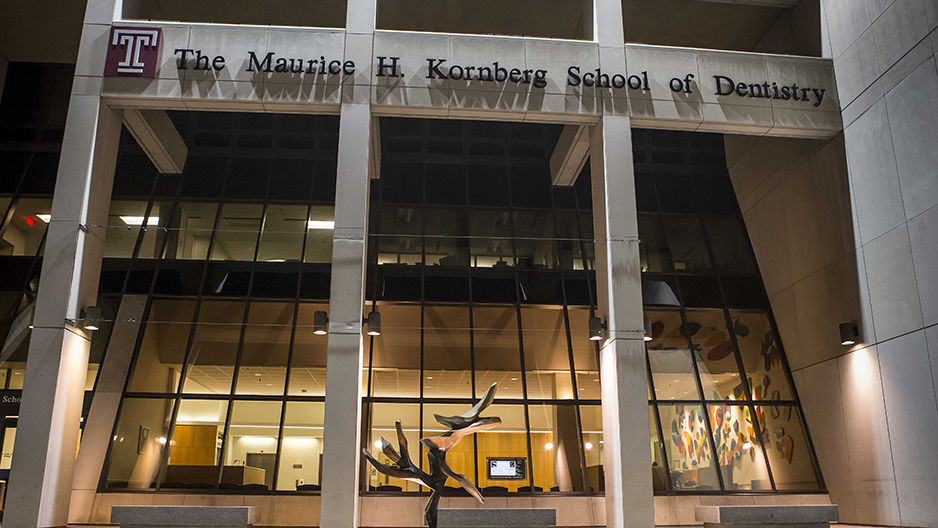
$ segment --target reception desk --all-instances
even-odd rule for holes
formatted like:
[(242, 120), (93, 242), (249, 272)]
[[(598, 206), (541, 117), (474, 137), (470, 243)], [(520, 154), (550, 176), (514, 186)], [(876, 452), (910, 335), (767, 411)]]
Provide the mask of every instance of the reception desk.
[[(167, 485), (176, 483), (184, 485), (201, 484), (209, 484), (213, 486), (217, 478), (218, 467), (210, 465), (169, 465), (167, 468), (165, 481)], [(252, 484), (265, 485), (266, 470), (249, 466), (223, 466), (221, 484), (236, 486), (243, 486)]]

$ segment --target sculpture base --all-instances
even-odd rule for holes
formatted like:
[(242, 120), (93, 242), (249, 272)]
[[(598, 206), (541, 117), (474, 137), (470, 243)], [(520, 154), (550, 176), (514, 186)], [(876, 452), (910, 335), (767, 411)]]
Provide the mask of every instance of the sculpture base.
[(543, 508), (468, 508), (466, 509), (439, 509), (438, 514), (438, 528), (501, 528), (505, 527), (520, 528), (544, 528), (556, 525), (556, 510)]

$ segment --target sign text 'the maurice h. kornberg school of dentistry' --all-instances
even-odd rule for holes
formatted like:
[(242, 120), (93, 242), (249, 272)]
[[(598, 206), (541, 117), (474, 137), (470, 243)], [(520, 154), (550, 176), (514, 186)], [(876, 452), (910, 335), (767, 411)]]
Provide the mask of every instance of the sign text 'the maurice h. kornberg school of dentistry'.
[[(162, 37), (160, 29), (113, 27), (105, 72), (105, 76), (125, 76), (154, 77)], [(509, 83), (530, 85), (534, 90), (547, 87), (548, 69), (520, 68), (495, 61), (472, 65), (454, 64), (445, 58), (427, 57), (421, 74), (429, 81), (455, 81), (489, 83)], [(789, 80), (739, 79), (717, 74), (707, 81), (716, 95), (778, 100), (793, 100), (819, 107), (824, 99), (826, 88), (802, 86)], [(272, 51), (265, 54), (246, 51), (245, 71), (260, 74), (325, 77), (354, 75), (357, 67), (354, 61), (320, 57), (285, 57)], [(649, 71), (632, 74), (605, 72), (600, 69), (584, 69), (577, 65), (571, 65), (566, 69), (566, 86), (605, 89), (650, 92)], [(228, 67), (226, 57), (205, 52), (201, 49), (175, 48), (176, 66), (179, 70), (223, 71)], [(376, 78), (403, 78), (401, 57), (377, 55), (374, 64)], [(680, 77), (672, 78), (666, 83), (674, 93), (692, 94), (698, 81), (692, 72)]]

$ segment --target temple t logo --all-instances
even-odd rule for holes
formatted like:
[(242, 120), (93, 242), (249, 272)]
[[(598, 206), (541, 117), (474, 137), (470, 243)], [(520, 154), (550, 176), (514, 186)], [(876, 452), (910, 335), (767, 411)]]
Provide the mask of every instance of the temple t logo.
[(104, 76), (110, 77), (119, 76), (130, 76), (148, 78), (155, 78), (158, 60), (162, 34), (161, 28), (112, 27), (111, 32), (105, 66)]

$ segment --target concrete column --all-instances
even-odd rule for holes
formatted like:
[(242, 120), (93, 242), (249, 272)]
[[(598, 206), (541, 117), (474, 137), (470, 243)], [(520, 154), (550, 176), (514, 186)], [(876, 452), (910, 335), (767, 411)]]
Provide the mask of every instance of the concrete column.
[(362, 319), (363, 315), (365, 262), (367, 246), (366, 231), (368, 213), (371, 115), (369, 104), (343, 104), (340, 123), (336, 191), (336, 211), (331, 274), (330, 318), (327, 359), (326, 400), (324, 422), (321, 516), (320, 527), (357, 528), (358, 520), (361, 403), (362, 389), (360, 381), (363, 362)]
[(105, 237), (104, 229), (84, 226), (106, 225), (121, 125), (120, 116), (111, 110), (96, 96), (71, 96), (41, 272), (41, 279), (27, 364), (10, 485), (3, 523), (8, 528), (28, 528), (65, 526), (78, 440), (81, 410), (91, 336), (74, 324), (84, 307), (95, 304)]
[(124, 295), (121, 301), (98, 378), (91, 406), (83, 432), (83, 437), (75, 465), (68, 519), (70, 523), (90, 523), (94, 497), (102, 471), (121, 399), (122, 393), (129, 371), (135, 345), (147, 301), (147, 295)]
[(369, 88), (376, 14), (376, 0), (347, 0), (345, 58), (361, 65), (354, 77), (343, 82), (338, 151), (334, 235), (331, 274), (330, 317), (327, 357), (320, 526), (333, 528), (357, 528), (359, 515), (359, 471), (361, 440), (361, 372), (363, 365), (363, 346), (362, 326), (364, 298), (364, 281), (367, 245), (369, 181), (374, 169), (373, 135)]
[(640, 263), (630, 121), (629, 117), (606, 115), (591, 133), (591, 170), (594, 217), (598, 316), (606, 322), (607, 328), (600, 355), (601, 370), (606, 512), (606, 526), (620, 528), (650, 528), (654, 526), (654, 511), (648, 424), (647, 385), (643, 336), (643, 316)]

